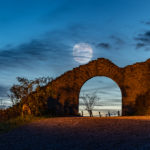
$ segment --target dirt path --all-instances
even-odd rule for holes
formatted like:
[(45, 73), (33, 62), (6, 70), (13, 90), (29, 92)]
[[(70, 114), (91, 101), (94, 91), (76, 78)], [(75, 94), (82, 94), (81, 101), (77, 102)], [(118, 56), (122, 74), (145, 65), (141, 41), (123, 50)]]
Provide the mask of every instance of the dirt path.
[(133, 117), (111, 118), (94, 118), (70, 117), (72, 118), (66, 117), (68, 118), (57, 118), (43, 119), (24, 126), (16, 129), (8, 133), (2, 134), (0, 136), (0, 150), (150, 150), (150, 117)]

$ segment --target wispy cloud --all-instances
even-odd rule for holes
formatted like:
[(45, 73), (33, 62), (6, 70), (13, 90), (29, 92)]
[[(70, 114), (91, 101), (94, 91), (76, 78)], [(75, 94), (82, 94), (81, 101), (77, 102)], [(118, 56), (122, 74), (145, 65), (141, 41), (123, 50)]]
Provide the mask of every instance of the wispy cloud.
[(121, 38), (119, 36), (113, 35), (109, 37), (111, 38), (109, 39), (112, 39), (113, 40), (115, 45), (120, 46), (124, 45), (125, 43), (125, 41)]
[(105, 49), (110, 49), (111, 47), (109, 43), (102, 43), (104, 42), (97, 44), (97, 48), (98, 47)]
[(110, 89), (112, 91), (114, 91), (120, 87), (117, 88), (115, 84), (114, 82), (114, 84), (106, 83), (105, 82), (106, 85), (105, 86), (101, 86), (93, 88), (90, 88), (82, 90), (83, 92), (87, 92), (91, 91), (96, 92), (94, 91), (99, 92), (103, 92), (101, 93), (106, 94), (110, 93)]
[(105, 41), (106, 42), (100, 42), (95, 44), (96, 43), (94, 43), (96, 47), (99, 48), (101, 48), (107, 50), (117, 50), (124, 46), (126, 43), (124, 39), (123, 40), (123, 36), (122, 38), (118, 36), (114, 35), (112, 35), (108, 37)]
[(142, 24), (146, 25), (150, 25), (150, 20), (146, 20), (148, 21), (141, 21)]
[[(139, 34), (134, 38), (137, 43), (136, 44), (136, 48), (139, 49), (137, 48), (149, 47), (150, 45), (150, 30), (146, 30), (148, 31), (144, 31), (144, 33), (141, 33)], [(146, 48), (145, 50), (147, 50)]]
[[(55, 41), (55, 39), (52, 40), (52, 38), (48, 40), (49, 39), (45, 38), (43, 39), (35, 39), (30, 42), (22, 44), (18, 46), (9, 48), (9, 47), (4, 49), (0, 49), (0, 69), (12, 68), (17, 67), (26, 67), (34, 65), (39, 62), (45, 62), (49, 60), (51, 60), (51, 62), (55, 62), (57, 56), (58, 59), (58, 61), (61, 53), (61, 58), (67, 56), (64, 54), (69, 51), (69, 46), (61, 43), (62, 42)], [(63, 53), (64, 55), (62, 55)]]

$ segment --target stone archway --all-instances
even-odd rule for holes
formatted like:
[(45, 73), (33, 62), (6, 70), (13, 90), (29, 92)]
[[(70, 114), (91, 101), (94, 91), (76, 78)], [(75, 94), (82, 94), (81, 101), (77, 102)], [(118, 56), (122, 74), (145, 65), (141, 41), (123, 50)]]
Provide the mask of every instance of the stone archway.
[[(117, 66), (107, 59), (101, 58), (98, 59), (93, 61), (92, 61), (85, 65), (82, 65), (72, 70), (65, 73), (59, 77), (54, 80), (51, 84), (51, 85), (56, 94), (53, 97), (59, 103), (59, 107), (58, 112), (60, 111), (60, 113), (74, 115), (78, 113), (79, 97), (79, 95), (80, 89), (85, 82), (91, 78), (97, 76), (103, 76), (107, 77), (111, 79), (117, 83), (121, 90), (122, 96), (122, 115), (146, 115), (150, 114), (150, 80), (150, 59), (145, 62), (137, 63), (133, 65), (127, 66), (123, 68), (121, 68)], [(50, 84), (46, 86), (46, 90), (48, 93)]]
[[(86, 81), (93, 77), (98, 76), (104, 76), (109, 78), (116, 82), (120, 88), (122, 95), (122, 115), (150, 115), (150, 59), (149, 59), (145, 62), (138, 63), (121, 68), (117, 66), (107, 59), (101, 58), (98, 59), (93, 61), (92, 61), (85, 65), (82, 65), (72, 70), (65, 73), (51, 82), (46, 86), (41, 88), (41, 90), (45, 92), (43, 99), (48, 101), (52, 107), (51, 109), (55, 110), (56, 115), (57, 114), (64, 115), (78, 115), (79, 97), (79, 93), (82, 86)], [(52, 106), (51, 102), (54, 102)], [(32, 98), (32, 94), (31, 92), (31, 96)]]
[(84, 67), (82, 68), (80, 74), (83, 76), (78, 80), (75, 81), (80, 84), (78, 84), (77, 96), (78, 96), (77, 99), (79, 99), (79, 97), (80, 91), (83, 85), (89, 80), (95, 77), (106, 77), (113, 80), (118, 86), (120, 89), (122, 97), (122, 109), (123, 107), (123, 89), (122, 91), (123, 84), (122, 86), (123, 80), (123, 75), (122, 77), (123, 72), (121, 68), (118, 67), (109, 61), (110, 60), (104, 59), (99, 59), (99, 61), (91, 61), (95, 63), (91, 63), (92, 65), (87, 64), (87, 65), (88, 66), (84, 65), (80, 67)]

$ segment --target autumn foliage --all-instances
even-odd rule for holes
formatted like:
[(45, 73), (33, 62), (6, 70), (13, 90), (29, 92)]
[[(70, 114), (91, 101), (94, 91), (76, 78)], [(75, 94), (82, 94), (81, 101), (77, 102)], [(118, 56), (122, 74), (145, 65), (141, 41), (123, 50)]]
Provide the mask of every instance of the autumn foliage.
[[(13, 85), (10, 89), (10, 94), (8, 95), (10, 98), (12, 103), (12, 107), (8, 108), (5, 110), (0, 110), (0, 120), (5, 120), (22, 115), (23, 107), (26, 105), (30, 110), (30, 114), (37, 116), (45, 114), (48, 114), (47, 106), (47, 102), (46, 98), (50, 96), (52, 96), (53, 92), (52, 88), (50, 89), (51, 85), (50, 87), (51, 82), (53, 79), (49, 77), (47, 77), (37, 78), (33, 80), (29, 80), (25, 78), (17, 77), (18, 84)], [(47, 93), (45, 88), (42, 87), (47, 85), (48, 83), (49, 85), (50, 92), (48, 93)]]

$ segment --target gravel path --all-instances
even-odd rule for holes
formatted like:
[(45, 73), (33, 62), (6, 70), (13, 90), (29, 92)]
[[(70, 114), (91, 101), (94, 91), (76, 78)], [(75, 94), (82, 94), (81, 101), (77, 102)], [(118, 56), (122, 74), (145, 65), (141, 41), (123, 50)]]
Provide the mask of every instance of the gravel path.
[(68, 117), (64, 118), (56, 118), (42, 119), (16, 129), (7, 133), (0, 135), (0, 150), (150, 150), (150, 117), (120, 117), (100, 118), (92, 117), (94, 118), (86, 117)]

